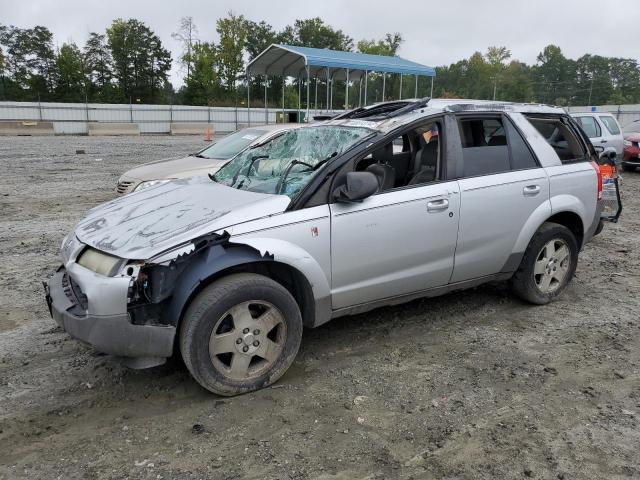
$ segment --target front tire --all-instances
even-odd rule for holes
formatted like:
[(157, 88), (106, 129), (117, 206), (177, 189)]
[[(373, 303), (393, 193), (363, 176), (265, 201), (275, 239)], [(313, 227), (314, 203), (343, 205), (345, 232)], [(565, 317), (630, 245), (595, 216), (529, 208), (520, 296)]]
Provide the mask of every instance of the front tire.
[(622, 170), (628, 172), (632, 172), (636, 171), (636, 166), (623, 163), (622, 164)]
[(569, 229), (562, 225), (546, 221), (539, 229), (533, 237), (528, 246), (518, 269), (512, 278), (511, 283), (512, 289), (516, 295), (522, 299), (534, 304), (546, 304), (554, 300), (564, 291), (574, 275), (577, 266), (578, 254), (578, 245), (575, 236)]
[(303, 327), (300, 310), (294, 298), (282, 285), (262, 275), (242, 273), (230, 275), (214, 282), (199, 293), (187, 309), (180, 328), (180, 349), (186, 366), (198, 383), (208, 390), (219, 395), (230, 396), (260, 389), (271, 385), (283, 375), (293, 362), (300, 346)]

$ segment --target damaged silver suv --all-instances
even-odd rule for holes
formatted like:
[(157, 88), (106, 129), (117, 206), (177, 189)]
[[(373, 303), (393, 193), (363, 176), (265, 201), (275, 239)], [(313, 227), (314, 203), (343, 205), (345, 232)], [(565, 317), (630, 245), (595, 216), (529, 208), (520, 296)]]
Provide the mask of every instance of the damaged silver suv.
[(208, 390), (223, 395), (233, 395), (265, 387), (278, 380), (292, 364), (301, 342), (303, 327), (314, 327), (340, 316), (474, 286), (491, 280), (509, 279), (516, 295), (535, 304), (545, 304), (561, 294), (574, 275), (581, 247), (594, 235), (601, 221), (600, 200), (602, 183), (593, 146), (575, 122), (561, 109), (544, 106), (426, 99), (393, 107), (382, 105), (354, 110), (337, 119), (297, 129), (242, 153), (210, 177), (176, 180), (121, 197), (90, 210), (62, 243), (62, 266), (44, 286), (53, 319), (71, 335), (140, 368), (158, 365), (178, 350), (195, 380)]

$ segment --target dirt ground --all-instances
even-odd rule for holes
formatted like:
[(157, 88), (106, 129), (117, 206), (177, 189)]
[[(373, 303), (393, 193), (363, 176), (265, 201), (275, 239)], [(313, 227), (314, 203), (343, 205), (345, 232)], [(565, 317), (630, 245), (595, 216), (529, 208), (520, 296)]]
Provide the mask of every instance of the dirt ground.
[(135, 164), (195, 150), (203, 144), (200, 138), (143, 137), (134, 139), (71, 137), (0, 139), (0, 478), (59, 479), (205, 479), (496, 479), (500, 478), (585, 479), (640, 478), (640, 297), (640, 173), (624, 175), (624, 212), (619, 224), (610, 226), (582, 251), (576, 279), (558, 302), (538, 308), (516, 300), (502, 283), (337, 320), (304, 334), (301, 350), (291, 370), (272, 388), (230, 399), (213, 396), (195, 384), (179, 360), (151, 370), (133, 371), (73, 340), (53, 324), (46, 310), (41, 283), (57, 266), (60, 241), (89, 207), (113, 197), (117, 175)]

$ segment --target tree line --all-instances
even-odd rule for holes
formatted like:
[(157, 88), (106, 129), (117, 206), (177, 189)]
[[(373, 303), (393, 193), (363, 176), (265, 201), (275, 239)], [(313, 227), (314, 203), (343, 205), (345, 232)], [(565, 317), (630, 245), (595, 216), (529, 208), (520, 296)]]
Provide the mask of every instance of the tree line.
[[(300, 19), (278, 31), (264, 21), (257, 22), (231, 12), (214, 23), (217, 41), (203, 40), (192, 17), (183, 17), (172, 36), (183, 48), (177, 60), (183, 72), (183, 85), (176, 90), (168, 78), (173, 59), (160, 38), (148, 25), (136, 19), (116, 19), (102, 32), (91, 32), (82, 47), (71, 41), (55, 47), (53, 35), (44, 25), (28, 28), (0, 25), (0, 100), (114, 103), (165, 103), (195, 105), (245, 106), (247, 86), (244, 74), (246, 62), (274, 43), (385, 55), (397, 55), (404, 41), (401, 33), (390, 33), (381, 39), (363, 39), (357, 42), (346, 33), (327, 24), (320, 18)], [(582, 105), (640, 103), (640, 67), (636, 59), (609, 57), (587, 54), (575, 60), (566, 57), (558, 46), (548, 45), (541, 52), (532, 66), (513, 58), (507, 47), (492, 47), (450, 65), (436, 67), (434, 96), (548, 103), (560, 105)], [(413, 96), (418, 85), (418, 97), (430, 94), (430, 80), (422, 76), (416, 85), (414, 78), (386, 74), (384, 99), (398, 98), (401, 80), (403, 97)], [(263, 106), (265, 81), (269, 88), (268, 104), (282, 105), (282, 77), (257, 77), (250, 81), (252, 105)], [(383, 100), (382, 74), (372, 73), (368, 83), (368, 103)], [(285, 103), (287, 107), (298, 107), (298, 86), (295, 79), (285, 85)], [(333, 107), (343, 108), (346, 96), (344, 82), (335, 82)], [(349, 108), (357, 104), (360, 93), (358, 83), (350, 85)], [(319, 108), (326, 108), (323, 102), (327, 85), (320, 80)]]

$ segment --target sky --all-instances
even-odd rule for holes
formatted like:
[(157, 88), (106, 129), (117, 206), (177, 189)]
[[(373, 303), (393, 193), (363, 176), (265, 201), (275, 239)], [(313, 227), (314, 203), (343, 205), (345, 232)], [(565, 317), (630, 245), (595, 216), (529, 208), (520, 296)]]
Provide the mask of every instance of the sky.
[[(444, 2), (417, 0), (404, 0), (400, 2), (378, 2), (371, 0), (270, 0), (266, 1), (232, 0), (191, 0), (169, 1), (123, 0), (0, 0), (0, 23), (25, 28), (40, 24), (53, 31), (56, 46), (72, 41), (82, 46), (91, 30), (101, 32), (116, 18), (136, 18), (145, 22), (159, 35), (164, 45), (172, 51), (174, 59), (180, 54), (180, 45), (170, 37), (182, 16), (192, 16), (199, 30), (199, 39), (207, 41), (216, 40), (215, 22), (230, 11), (256, 21), (264, 20), (278, 30), (300, 18), (320, 17), (334, 28), (340, 29), (355, 39), (378, 39), (391, 32), (400, 32), (405, 40), (399, 52), (401, 57), (430, 66), (449, 64), (468, 57), (476, 51), (485, 52), (488, 46), (507, 46), (513, 58), (532, 64), (543, 47), (551, 43), (559, 45), (567, 57), (576, 58), (586, 53), (639, 59), (640, 55), (640, 37), (636, 25), (640, 24), (639, 0), (448, 0)], [(177, 86), (181, 84), (183, 74), (175, 60), (170, 79)]]

